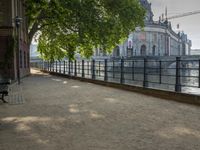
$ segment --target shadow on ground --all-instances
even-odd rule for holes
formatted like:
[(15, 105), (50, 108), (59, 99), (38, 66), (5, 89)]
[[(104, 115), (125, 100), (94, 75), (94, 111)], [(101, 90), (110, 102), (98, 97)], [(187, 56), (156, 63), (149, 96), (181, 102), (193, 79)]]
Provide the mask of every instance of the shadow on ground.
[(177, 103), (172, 101), (164, 101), (160, 99), (146, 96), (139, 94), (87, 83), (49, 75), (42, 73), (37, 70), (33, 70), (33, 74), (23, 80), (22, 86), (23, 92), (26, 102), (22, 105), (8, 105), (0, 104), (0, 150), (37, 150), (88, 150), (129, 150), (142, 149), (153, 150), (157, 149), (168, 150), (198, 150), (200, 146), (200, 114), (199, 107), (190, 105)]

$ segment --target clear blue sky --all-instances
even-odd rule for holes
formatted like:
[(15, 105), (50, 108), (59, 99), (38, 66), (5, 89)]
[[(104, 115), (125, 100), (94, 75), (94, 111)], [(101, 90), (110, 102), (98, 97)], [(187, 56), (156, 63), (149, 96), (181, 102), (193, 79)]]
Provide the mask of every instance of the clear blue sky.
[[(168, 9), (168, 16), (171, 16), (183, 13), (188, 12), (199, 10), (200, 10), (200, 0), (150, 0), (148, 1), (152, 3), (152, 9), (154, 13), (154, 20), (158, 20), (158, 17), (163, 13), (165, 13), (165, 7), (169, 8)], [(192, 40), (192, 48), (195, 49), (200, 49), (200, 14), (196, 14), (196, 15), (189, 16), (182, 18), (175, 19), (171, 20), (172, 24), (172, 28), (173, 27), (175, 31), (176, 29), (177, 24), (180, 24), (180, 28), (181, 32), (183, 30), (187, 35), (188, 33), (188, 38)]]

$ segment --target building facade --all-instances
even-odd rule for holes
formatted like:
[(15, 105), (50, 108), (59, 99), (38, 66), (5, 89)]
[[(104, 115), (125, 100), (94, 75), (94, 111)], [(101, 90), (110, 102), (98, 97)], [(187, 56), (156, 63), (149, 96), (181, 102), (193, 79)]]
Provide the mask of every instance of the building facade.
[[(28, 28), (27, 21), (25, 15), (24, 0), (1, 0), (0, 3), (0, 76), (1, 76), (13, 79), (13, 80), (17, 79), (17, 73), (19, 69), (20, 75), (20, 77), (26, 76), (30, 73), (29, 60), (29, 55)], [(20, 23), (19, 28), (17, 28), (16, 23), (16, 18), (22, 18), (19, 23)]]
[[(140, 0), (141, 5), (146, 9), (145, 25), (144, 29), (138, 28), (136, 28), (135, 32), (132, 32), (124, 43), (119, 45), (114, 49), (112, 54), (109, 54), (110, 57), (118, 57), (147, 56), (171, 56), (190, 55), (190, 52), (192, 44), (190, 40), (188, 40), (187, 35), (182, 32), (180, 32), (176, 33), (176, 32), (172, 30), (171, 24), (167, 19), (166, 17), (164, 20), (164, 16), (157, 21), (153, 21), (153, 13), (151, 7), (151, 3), (150, 3), (146, 0)], [(101, 49), (97, 49), (95, 53), (96, 58), (97, 57), (108, 56)]]
[(200, 49), (191, 49), (191, 55), (200, 55)]

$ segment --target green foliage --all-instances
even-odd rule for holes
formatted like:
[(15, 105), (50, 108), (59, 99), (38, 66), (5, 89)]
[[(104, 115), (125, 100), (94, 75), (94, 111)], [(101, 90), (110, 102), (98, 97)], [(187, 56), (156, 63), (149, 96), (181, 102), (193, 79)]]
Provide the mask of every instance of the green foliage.
[(39, 40), (39, 51), (44, 59), (50, 60), (61, 59), (66, 56), (73, 59), (75, 53), (79, 53), (85, 57), (90, 57), (93, 53), (94, 48), (101, 47), (108, 52), (111, 52), (114, 47), (118, 44), (122, 42), (127, 37), (130, 32), (134, 31), (137, 26), (143, 26), (144, 24), (143, 19), (144, 21), (145, 12), (144, 8), (140, 5), (138, 0), (72, 0), (68, 1), (64, 0), (26, 0), (27, 8), (27, 13), (29, 20), (30, 32), (36, 24), (37, 26), (35, 33), (39, 30), (41, 33)]

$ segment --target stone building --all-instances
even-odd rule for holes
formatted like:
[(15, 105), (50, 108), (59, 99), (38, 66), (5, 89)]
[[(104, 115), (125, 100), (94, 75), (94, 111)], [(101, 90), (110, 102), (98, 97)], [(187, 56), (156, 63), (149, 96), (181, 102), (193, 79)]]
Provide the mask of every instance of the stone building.
[[(17, 79), (17, 74), (18, 66), (19, 64), (20, 72), (20, 76), (22, 77), (28, 75), (30, 72), (29, 63), (29, 59), (28, 30), (27, 21), (25, 15), (24, 0), (1, 0), (0, 3), (0, 76), (11, 78), (14, 80)], [(21, 18), (22, 18), (21, 22), (18, 29), (17, 30), (16, 23), (16, 18), (17, 16)], [(18, 46), (18, 40), (19, 42), (19, 49)]]
[[(191, 42), (192, 41), (188, 40), (187, 35), (182, 32), (180, 32), (176, 33), (176, 32), (172, 30), (171, 24), (164, 16), (157, 21), (153, 21), (153, 15), (154, 17), (151, 7), (151, 3), (150, 3), (146, 0), (140, 0), (141, 5), (146, 9), (145, 25), (144, 29), (136, 28), (135, 32), (131, 33), (128, 38), (124, 43), (119, 45), (114, 49), (112, 54), (108, 55), (111, 57), (119, 57), (124, 56), (122, 57), (143, 56), (171, 56), (186, 55), (190, 55), (191, 46)], [(105, 56), (105, 55), (101, 49), (97, 49), (94, 56), (98, 57)]]

